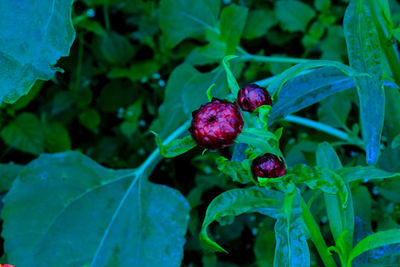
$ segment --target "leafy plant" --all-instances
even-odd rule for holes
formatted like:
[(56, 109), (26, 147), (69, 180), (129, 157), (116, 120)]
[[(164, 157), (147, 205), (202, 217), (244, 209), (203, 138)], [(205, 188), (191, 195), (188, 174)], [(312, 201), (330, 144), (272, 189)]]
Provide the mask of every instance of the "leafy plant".
[(334, 2), (329, 0), (229, 1), (194, 0), (126, 1), (116, 0), (42, 1), (0, 2), (0, 47), (1, 155), (0, 174), (2, 235), (4, 242), (1, 260), (19, 266), (186, 266), (396, 266), (400, 259), (399, 209), (400, 139), (399, 109), (400, 59), (398, 53), (400, 6), (394, 1), (355, 0)]

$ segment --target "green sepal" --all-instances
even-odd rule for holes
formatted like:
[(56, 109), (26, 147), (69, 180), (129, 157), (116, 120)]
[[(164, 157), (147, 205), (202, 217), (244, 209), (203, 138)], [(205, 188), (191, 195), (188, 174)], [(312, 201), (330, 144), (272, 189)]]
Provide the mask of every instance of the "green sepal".
[(155, 132), (151, 131), (155, 136), (157, 145), (159, 149), (161, 155), (166, 158), (171, 158), (176, 157), (190, 150), (196, 146), (197, 145), (192, 137), (189, 135), (185, 137), (180, 139), (176, 139), (165, 145), (163, 144), (161, 139), (159, 135)]

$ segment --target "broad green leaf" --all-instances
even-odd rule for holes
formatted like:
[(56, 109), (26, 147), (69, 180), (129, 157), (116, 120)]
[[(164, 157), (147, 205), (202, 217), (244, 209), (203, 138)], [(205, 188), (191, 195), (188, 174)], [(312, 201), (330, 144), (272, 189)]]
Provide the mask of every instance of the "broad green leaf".
[(44, 143), (46, 151), (50, 153), (63, 152), (68, 150), (71, 149), (71, 141), (70, 136), (68, 131), (64, 126), (63, 124), (56, 122), (52, 122), (50, 123), (46, 123), (44, 126), (44, 135), (45, 139)]
[(300, 1), (292, 0), (280, 0), (275, 3), (275, 13), (277, 18), (281, 24), (284, 29), (292, 32), (295, 31), (305, 31), (308, 24), (313, 18), (315, 15), (315, 11), (307, 4)]
[(157, 73), (159, 66), (157, 62), (149, 60), (149, 61), (138, 62), (134, 62), (128, 67), (130, 68), (118, 68), (116, 67), (112, 68), (110, 72), (108, 72), (107, 77), (111, 79), (126, 78), (127, 78), (135, 82), (143, 79), (147, 79), (151, 77), (153, 74)]
[(172, 48), (186, 38), (193, 37), (204, 34), (206, 30), (209, 30), (218, 32), (217, 27), (217, 18), (219, 14), (221, 4), (219, 0), (216, 1), (212, 0), (194, 0), (190, 1), (182, 0), (160, 0), (160, 25), (167, 47)]
[(186, 56), (185, 62), (196, 66), (199, 65), (203, 65), (216, 63), (220, 63), (220, 62), (226, 54), (226, 43), (221, 42), (217, 41), (213, 41), (203, 46), (194, 48), (187, 57)]
[(45, 141), (45, 137), (44, 133), (43, 126), (36, 116), (30, 113), (22, 113), (2, 129), (0, 134), (5, 143), (10, 146), (14, 148), (22, 151), (28, 153), (37, 155), (44, 152)]
[(10, 190), (11, 187), (13, 182), (17, 177), (19, 173), (19, 172), (26, 166), (12, 163), (4, 164), (6, 163), (0, 163), (0, 192), (4, 192)]
[(78, 152), (66, 152), (52, 155), (44, 154), (24, 168), (5, 199), (5, 204), (2, 212), (3, 226), (3, 234), (8, 260), (17, 266), (81, 266), (85, 264), (92, 266), (179, 266), (183, 255), (184, 236), (189, 215), (189, 207), (182, 195), (177, 191), (162, 185), (156, 185), (147, 181), (140, 169), (136, 170), (114, 170), (105, 168)]
[(35, 83), (36, 80), (48, 80), (52, 78), (57, 69), (54, 66), (60, 57), (67, 56), (75, 37), (75, 32), (72, 25), (71, 16), (72, 0), (48, 1), (34, 1), (22, 0), (20, 1), (1, 1), (0, 6), (0, 14), (2, 14), (0, 24), (0, 102), (13, 103), (28, 92)]
[(365, 182), (367, 182), (373, 180), (381, 180), (389, 178), (398, 178), (400, 177), (400, 173), (398, 173), (388, 172), (377, 168), (373, 166), (358, 166), (354, 167), (348, 167), (337, 171), (337, 172), (343, 179), (346, 183), (348, 183), (361, 180)]
[(398, 104), (400, 100), (400, 93), (399, 91), (392, 88), (386, 87), (385, 90), (386, 101), (385, 104), (385, 123), (384, 125), (385, 135), (388, 139), (389, 144), (400, 132), (400, 105), (398, 105)]
[(123, 65), (131, 60), (134, 56), (136, 52), (136, 48), (130, 43), (128, 38), (115, 32), (108, 32), (106, 36), (97, 41), (99, 46), (100, 54), (105, 61), (110, 64), (117, 65)]
[(349, 57), (350, 65), (359, 72), (368, 73), (369, 76), (356, 77), (357, 88), (360, 104), (360, 116), (363, 139), (366, 145), (366, 160), (368, 164), (375, 164), (378, 159), (380, 142), (383, 126), (385, 111), (385, 93), (383, 85), (383, 56), (376, 27), (374, 23), (370, 8), (366, 0), (351, 0), (349, 5), (346, 11), (343, 24)]
[(271, 228), (271, 226), (265, 223), (264, 224), (259, 231), (256, 236), (256, 240), (254, 246), (254, 253), (256, 258), (256, 262), (258, 267), (269, 267), (273, 266), (274, 254), (274, 248), (271, 244), (275, 244), (275, 237), (274, 232)]
[[(336, 175), (340, 178), (342, 187), (338, 193), (334, 195), (325, 193), (324, 196), (327, 213), (329, 220), (329, 225), (337, 247), (338, 245), (344, 250), (343, 253), (347, 253), (352, 247), (354, 228), (354, 211), (351, 191), (349, 186), (343, 182), (342, 178), (338, 175)], [(317, 165), (326, 168), (338, 171), (342, 168), (341, 162), (333, 148), (330, 144), (326, 142), (318, 145), (316, 156), (317, 158)], [(340, 195), (342, 191), (348, 192), (347, 205), (344, 205), (344, 200)]]
[(226, 44), (226, 55), (234, 54), (236, 48), (239, 44), (241, 36), (245, 26), (248, 10), (247, 8), (234, 5), (226, 7), (222, 10), (221, 14), (220, 23), (220, 28), (221, 38)]
[(258, 10), (253, 10), (249, 11), (247, 21), (244, 30), (243, 34), (243, 38), (248, 39), (252, 39), (264, 36), (267, 34), (268, 30), (278, 22), (273, 11), (269, 10), (260, 9)]
[(196, 142), (194, 140), (191, 135), (189, 135), (181, 139), (176, 139), (166, 145), (164, 145), (160, 137), (157, 133), (153, 132), (151, 132), (155, 135), (156, 139), (156, 142), (162, 156), (167, 158), (171, 158), (176, 157), (188, 151), (197, 146)]
[(252, 187), (253, 188), (239, 189), (233, 189), (225, 192), (216, 197), (209, 205), (203, 222), (200, 234), (200, 239), (203, 245), (208, 249), (213, 251), (226, 252), (226, 251), (208, 236), (207, 229), (212, 222), (223, 217), (230, 216), (236, 216), (248, 212), (256, 212), (275, 218), (280, 211), (281, 203), (283, 200), (283, 193), (271, 190), (267, 191), (265, 189)]
[(347, 264), (350, 266), (353, 259), (365, 252), (369, 250), (388, 245), (400, 243), (400, 229), (392, 229), (394, 230), (389, 230), (376, 233), (368, 236), (360, 241), (350, 252)]
[(286, 194), (283, 202), (282, 213), (279, 214), (275, 225), (275, 238), (276, 242), (274, 262), (274, 267), (297, 267), (310, 266), (310, 254), (307, 242), (307, 238), (305, 230), (305, 227), (302, 216), (302, 211), (299, 197), (297, 193)]
[(347, 129), (346, 122), (348, 117), (351, 110), (351, 103), (352, 105), (351, 98), (348, 96), (350, 95), (347, 90), (346, 92), (337, 93), (337, 94), (329, 96), (328, 98), (320, 102), (318, 109), (318, 116), (320, 122), (325, 123), (334, 127)]
[(274, 79), (272, 83), (268, 86), (268, 91), (272, 94), (277, 93), (278, 98), (277, 102), (273, 105), (272, 111), (269, 120), (270, 125), (280, 119), (288, 115), (318, 102), (335, 93), (346, 90), (355, 86), (354, 81), (347, 76), (356, 74), (347, 66), (334, 63), (330, 66), (330, 61), (325, 65), (324, 60), (317, 64), (324, 68), (301, 73), (305, 70), (315, 67), (314, 62), (304, 63), (299, 64), (285, 71)]
[(176, 67), (171, 74), (167, 83), (165, 95), (163, 104), (160, 106), (157, 119), (153, 123), (151, 127), (152, 130), (160, 134), (161, 138), (164, 138), (171, 132), (185, 121), (189, 119), (192, 112), (200, 107), (200, 105), (207, 102), (207, 97), (206, 90), (215, 82), (215, 86), (212, 90), (213, 96), (219, 98), (224, 98), (227, 93), (224, 87), (224, 76), (223, 70), (219, 68), (207, 73), (201, 73), (199, 72), (189, 64), (183, 64)]
[(100, 115), (96, 109), (88, 109), (78, 115), (78, 119), (81, 125), (82, 125), (86, 128), (93, 131), (96, 131), (101, 121), (101, 119)]

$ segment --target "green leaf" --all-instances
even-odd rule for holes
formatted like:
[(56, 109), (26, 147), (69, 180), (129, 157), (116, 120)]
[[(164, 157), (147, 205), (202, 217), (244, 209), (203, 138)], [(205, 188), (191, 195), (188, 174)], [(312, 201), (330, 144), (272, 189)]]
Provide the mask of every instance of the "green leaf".
[(146, 61), (140, 62), (134, 62), (128, 67), (130, 68), (119, 68), (115, 67), (111, 69), (111, 71), (107, 73), (107, 77), (111, 79), (126, 78), (127, 78), (135, 82), (143, 79), (147, 79), (149, 78), (158, 71), (159, 67), (158, 63), (154, 61), (150, 60)]
[(260, 9), (258, 10), (251, 10), (248, 14), (247, 21), (244, 29), (243, 36), (244, 39), (252, 39), (261, 37), (265, 36), (270, 28), (277, 24), (277, 20), (273, 11), (269, 10)]
[(325, 123), (334, 127), (340, 128), (347, 129), (346, 122), (348, 117), (351, 110), (351, 105), (352, 103), (348, 93), (349, 91), (337, 93), (320, 102), (318, 109), (318, 116), (320, 122)]
[(4, 192), (9, 191), (11, 187), (13, 182), (17, 177), (20, 172), (20, 171), (26, 166), (12, 163), (4, 164), (6, 163), (0, 163), (0, 192)]
[(350, 65), (359, 72), (368, 73), (370, 76), (356, 77), (357, 88), (360, 104), (360, 116), (363, 139), (366, 144), (366, 160), (368, 164), (375, 164), (379, 156), (379, 149), (385, 113), (385, 94), (383, 84), (383, 54), (380, 46), (378, 34), (373, 19), (369, 5), (365, 0), (351, 0), (344, 17), (344, 29), (348, 52)]
[(200, 234), (200, 240), (205, 247), (211, 251), (226, 252), (226, 251), (208, 236), (207, 229), (212, 222), (223, 217), (230, 216), (236, 216), (248, 212), (257, 212), (271, 217), (276, 218), (281, 206), (281, 201), (283, 201), (283, 194), (279, 192), (270, 190), (268, 191), (260, 188), (250, 187), (252, 188), (240, 189), (233, 189), (225, 192), (216, 197), (209, 205), (203, 222)]
[(150, 128), (160, 134), (161, 138), (165, 138), (170, 133), (185, 121), (189, 119), (192, 112), (200, 107), (200, 105), (207, 102), (206, 89), (215, 82), (215, 86), (212, 91), (214, 97), (220, 98), (224, 98), (227, 93), (224, 87), (224, 79), (223, 70), (219, 68), (207, 73), (201, 73), (188, 64), (183, 64), (176, 67), (171, 74), (167, 83), (164, 100), (158, 111), (158, 117), (154, 121)]
[(175, 190), (162, 185), (153, 184), (147, 181), (142, 170), (114, 170), (105, 168), (78, 152), (67, 152), (53, 155), (44, 154), (26, 166), (7, 195), (2, 213), (3, 225), (3, 234), (8, 260), (17, 266), (81, 266), (85, 264), (92, 266), (179, 266), (183, 253), (184, 237), (189, 216), (189, 206), (181, 194)]
[(235, 99), (240, 89), (240, 88), (235, 77), (230, 68), (230, 66), (229, 61), (235, 58), (237, 58), (238, 57), (234, 55), (230, 55), (225, 57), (224, 58), (222, 62), (222, 63), (226, 73), (226, 77), (229, 89), (232, 94)]
[(242, 163), (238, 161), (231, 161), (226, 158), (222, 156), (221, 156), (216, 159), (216, 161), (218, 170), (229, 177), (232, 178), (233, 181), (243, 183), (241, 184), (246, 184), (250, 182), (251, 180), (248, 174), (248, 170), (244, 167)]
[(99, 40), (99, 49), (101, 54), (105, 61), (111, 64), (118, 65), (123, 65), (131, 60), (134, 56), (136, 52), (135, 48), (129, 41), (126, 37), (115, 32), (108, 32), (107, 35)]
[(234, 54), (236, 47), (238, 46), (245, 26), (248, 10), (247, 8), (234, 5), (223, 8), (221, 13), (220, 24), (221, 39), (226, 43), (226, 55)]
[(37, 155), (44, 152), (45, 139), (44, 134), (43, 126), (36, 116), (30, 113), (22, 113), (2, 129), (0, 134), (5, 143), (10, 146), (14, 148), (22, 151), (28, 153)]
[(392, 229), (394, 230), (389, 230), (376, 233), (368, 236), (360, 241), (350, 252), (347, 264), (349, 266), (351, 266), (351, 263), (354, 258), (369, 250), (388, 245), (400, 243), (400, 229)]
[(176, 139), (169, 143), (165, 145), (163, 143), (160, 137), (156, 132), (152, 131), (156, 138), (156, 142), (162, 156), (167, 158), (171, 158), (176, 157), (187, 152), (188, 151), (197, 146), (196, 142), (194, 140), (191, 135), (189, 135), (181, 139)]
[(85, 127), (90, 130), (95, 131), (98, 127), (101, 121), (101, 118), (97, 110), (95, 109), (88, 109), (78, 115), (79, 122)]
[(399, 147), (400, 145), (400, 134), (396, 136), (393, 140), (391, 144), (391, 148), (394, 149)]
[(218, 32), (217, 27), (217, 19), (220, 9), (221, 1), (207, 0), (195, 0), (191, 1), (181, 0), (160, 0), (160, 25), (167, 47), (172, 48), (186, 38), (193, 37), (204, 34), (206, 30), (209, 30)]
[(346, 206), (348, 201), (349, 193), (345, 183), (341, 177), (333, 171), (324, 167), (319, 166), (313, 167), (308, 166), (303, 164), (299, 164), (293, 168), (292, 173), (296, 175), (294, 182), (299, 183), (303, 183), (312, 189), (319, 189), (325, 193), (333, 195), (338, 195), (342, 203), (342, 206)]
[(282, 213), (279, 214), (275, 225), (275, 236), (276, 242), (274, 262), (274, 267), (297, 267), (310, 266), (310, 255), (308, 246), (306, 233), (304, 229), (304, 225), (303, 220), (299, 197), (297, 193), (286, 194), (283, 202)]
[(44, 134), (45, 140), (44, 142), (46, 151), (50, 153), (63, 152), (69, 150), (71, 147), (71, 141), (68, 130), (65, 128), (63, 124), (56, 122), (52, 122), (44, 125)]
[(343, 178), (346, 183), (348, 183), (361, 180), (365, 182), (367, 182), (373, 180), (381, 180), (391, 178), (398, 178), (400, 177), (400, 173), (398, 173), (388, 172), (377, 168), (373, 166), (358, 166), (354, 167), (348, 167), (337, 171), (338, 174)]
[(37, 80), (48, 80), (52, 78), (57, 69), (54, 66), (60, 57), (67, 56), (75, 37), (75, 32), (73, 28), (70, 15), (73, 1), (69, 0), (51, 1), (34, 1), (22, 0), (20, 1), (2, 1), (0, 4), (0, 13), (2, 16), (0, 23), (0, 102), (13, 103), (22, 96), (28, 93)]
[[(334, 195), (325, 193), (324, 196), (327, 213), (329, 220), (329, 225), (336, 244), (344, 250), (340, 253), (347, 253), (352, 247), (354, 231), (354, 211), (351, 191), (348, 185), (344, 183), (341, 177), (338, 174), (337, 176), (341, 181), (341, 187), (339, 192)], [(318, 166), (338, 171), (342, 168), (341, 162), (333, 148), (329, 143), (324, 142), (318, 146), (316, 155)], [(344, 200), (340, 193), (344, 191), (347, 193), (347, 205), (345, 205)]]
[(278, 136), (271, 132), (267, 131), (263, 129), (255, 128), (244, 128), (235, 141), (235, 142), (248, 144), (248, 145), (252, 146), (254, 150), (257, 150), (260, 154), (269, 153), (275, 154), (283, 158), (283, 156), (279, 148), (279, 140)]
[(308, 24), (313, 18), (315, 15), (315, 11), (308, 5), (302, 2), (293, 0), (281, 0), (276, 2), (275, 7), (275, 13), (277, 18), (281, 24), (284, 29), (292, 32), (295, 31), (305, 31)]
[(126, 106), (133, 103), (137, 98), (137, 96), (130, 82), (125, 80), (113, 80), (106, 84), (102, 89), (100, 95), (98, 99), (98, 104), (100, 105), (100, 109), (105, 112), (115, 112), (119, 110), (119, 108)]

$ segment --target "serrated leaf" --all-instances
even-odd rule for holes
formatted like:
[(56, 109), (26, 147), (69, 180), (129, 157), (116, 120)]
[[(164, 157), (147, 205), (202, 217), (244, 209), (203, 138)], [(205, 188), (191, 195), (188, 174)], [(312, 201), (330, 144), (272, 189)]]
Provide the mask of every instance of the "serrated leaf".
[(30, 113), (23, 113), (19, 115), (12, 121), (1, 130), (1, 136), (5, 143), (10, 146), (24, 152), (37, 155), (44, 152), (44, 143), (45, 139), (44, 134), (43, 127), (41, 123), (35, 115)]
[(3, 233), (8, 260), (21, 267), (30, 266), (81, 266), (85, 264), (92, 266), (152, 266), (179, 266), (183, 255), (184, 236), (189, 215), (189, 207), (182, 195), (175, 190), (162, 185), (156, 185), (147, 181), (140, 170), (114, 170), (105, 168), (78, 152), (67, 152), (52, 155), (44, 154), (26, 166), (5, 198), (5, 205), (2, 212), (3, 226)]
[(67, 56), (75, 37), (75, 32), (72, 25), (71, 16), (72, 0), (33, 1), (22, 0), (20, 1), (2, 1), (0, 4), (0, 13), (2, 17), (0, 24), (0, 102), (13, 103), (28, 92), (35, 83), (36, 80), (47, 80), (51, 79), (56, 71), (55, 65), (60, 57)]
[(217, 27), (217, 19), (220, 9), (221, 1), (207, 0), (195, 0), (191, 1), (181, 0), (162, 0), (160, 3), (160, 26), (166, 41), (166, 46), (172, 48), (186, 38), (205, 34), (205, 29), (218, 32)]
[(206, 212), (206, 215), (203, 222), (200, 234), (200, 240), (205, 247), (212, 251), (227, 252), (208, 236), (207, 229), (212, 222), (222, 217), (229, 216), (236, 216), (248, 212), (257, 212), (271, 217), (276, 218), (280, 210), (281, 202), (283, 199), (283, 193), (271, 190), (267, 191), (264, 189), (252, 187), (252, 188), (230, 190), (223, 193), (216, 197), (209, 205)]
[(364, 0), (351, 0), (349, 5), (346, 10), (343, 24), (350, 64), (357, 71), (370, 74), (368, 76), (356, 77), (357, 88), (360, 104), (360, 116), (363, 139), (366, 144), (366, 160), (368, 164), (375, 164), (378, 159), (380, 142), (383, 126), (385, 111), (385, 94), (383, 84), (384, 83), (383, 76), (383, 54), (381, 49), (377, 30), (374, 23), (369, 4)]

